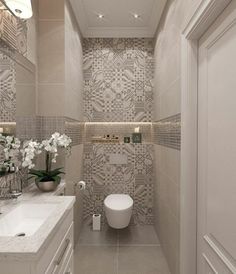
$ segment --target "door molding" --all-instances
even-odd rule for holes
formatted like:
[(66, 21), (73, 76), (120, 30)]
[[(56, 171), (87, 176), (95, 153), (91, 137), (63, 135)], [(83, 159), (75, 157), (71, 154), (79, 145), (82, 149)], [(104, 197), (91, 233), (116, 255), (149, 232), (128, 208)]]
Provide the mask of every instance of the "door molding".
[(198, 73), (198, 40), (203, 34), (222, 12), (232, 0), (201, 0), (192, 16), (185, 24), (182, 32), (181, 43), (181, 87), (182, 85), (181, 99), (181, 164), (180, 221), (180, 274), (197, 274), (197, 136), (198, 132), (197, 127), (197, 109)]

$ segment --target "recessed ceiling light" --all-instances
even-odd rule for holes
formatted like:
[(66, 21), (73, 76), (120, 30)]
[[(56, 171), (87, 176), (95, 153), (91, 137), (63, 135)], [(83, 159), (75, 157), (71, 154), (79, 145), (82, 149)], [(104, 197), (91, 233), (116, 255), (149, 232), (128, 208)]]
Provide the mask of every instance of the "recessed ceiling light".
[(102, 14), (98, 14), (98, 18), (101, 19), (105, 18), (104, 17), (104, 15)]
[(140, 18), (140, 15), (136, 14), (133, 14), (134, 18), (136, 19)]

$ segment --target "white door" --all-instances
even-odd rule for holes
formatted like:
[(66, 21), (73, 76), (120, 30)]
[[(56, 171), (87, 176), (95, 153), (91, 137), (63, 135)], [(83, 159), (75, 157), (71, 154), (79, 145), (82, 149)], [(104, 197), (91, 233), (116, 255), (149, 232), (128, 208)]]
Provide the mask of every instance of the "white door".
[(230, 4), (201, 38), (199, 42), (199, 72), (198, 87), (199, 91), (198, 100), (198, 209), (198, 274), (215, 274), (236, 273), (236, 0), (233, 0)]

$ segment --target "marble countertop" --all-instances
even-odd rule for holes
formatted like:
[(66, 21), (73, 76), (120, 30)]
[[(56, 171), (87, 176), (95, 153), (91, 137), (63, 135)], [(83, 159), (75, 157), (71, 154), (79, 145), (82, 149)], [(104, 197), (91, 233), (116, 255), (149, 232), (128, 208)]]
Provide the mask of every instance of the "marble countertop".
[(43, 247), (46, 243), (49, 236), (55, 232), (57, 228), (57, 224), (67, 215), (68, 211), (72, 208), (75, 201), (75, 196), (55, 196), (62, 192), (65, 187), (65, 183), (62, 182), (54, 192), (43, 193), (39, 191), (35, 185), (33, 185), (25, 189), (22, 195), (16, 200), (0, 201), (0, 210), (2, 214), (0, 215), (0, 219), (6, 214), (15, 208), (19, 205), (23, 203), (33, 203), (37, 204), (44, 203), (51, 203), (56, 204), (56, 208), (50, 216), (40, 227), (32, 236), (20, 237), (0, 237), (0, 260), (12, 259), (17, 260), (32, 260), (37, 259), (40, 252)]

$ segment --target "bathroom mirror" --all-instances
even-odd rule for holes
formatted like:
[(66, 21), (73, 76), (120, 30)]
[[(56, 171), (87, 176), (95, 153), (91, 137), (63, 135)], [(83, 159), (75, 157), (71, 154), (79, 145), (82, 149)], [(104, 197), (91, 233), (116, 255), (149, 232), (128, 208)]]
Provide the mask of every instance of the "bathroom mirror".
[[(27, 33), (25, 22), (15, 17), (5, 9), (1, 2), (0, 4), (0, 82), (0, 132), (4, 135), (14, 135), (22, 140), (34, 137), (35, 132), (36, 98), (36, 84), (35, 86), (36, 72), (35, 65), (26, 58), (27, 48), (27, 41), (26, 37)], [(3, 148), (0, 146), (0, 164), (4, 159)], [(13, 33), (12, 38), (9, 34)]]

